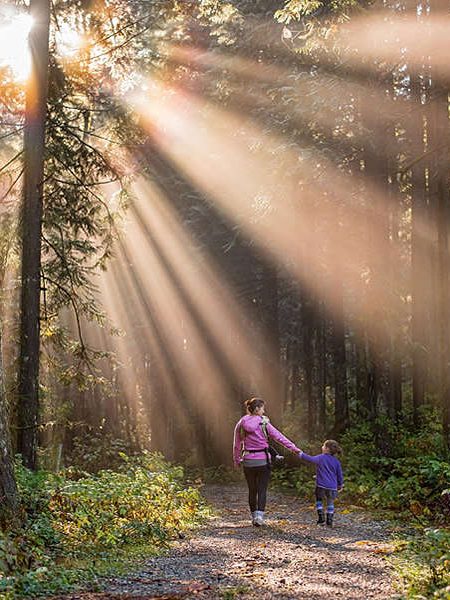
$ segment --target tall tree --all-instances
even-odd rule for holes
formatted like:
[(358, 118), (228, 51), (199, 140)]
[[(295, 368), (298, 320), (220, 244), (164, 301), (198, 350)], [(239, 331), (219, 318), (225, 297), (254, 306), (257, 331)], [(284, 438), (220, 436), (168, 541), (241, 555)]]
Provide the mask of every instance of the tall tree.
[[(412, 202), (411, 272), (412, 312), (411, 330), (412, 344), (412, 386), (413, 418), (415, 426), (419, 426), (420, 416), (420, 408), (424, 405), (428, 374), (427, 368), (429, 351), (428, 334), (428, 308), (427, 296), (430, 285), (429, 275), (430, 271), (428, 245), (424, 238), (423, 223), (429, 219), (428, 200), (427, 165), (421, 159), (412, 169), (412, 181), (413, 185)], [(413, 136), (412, 158), (421, 157), (424, 153), (424, 148), (426, 132), (424, 128), (424, 117), (425, 111), (421, 100), (424, 93), (422, 82), (424, 78), (421, 73), (412, 79), (411, 92), (420, 107), (415, 121), (416, 131)]]
[(0, 339), (0, 523), (12, 514), (16, 513), (19, 505), (19, 496), (15, 479), (13, 465), (11, 450), (9, 422), (8, 415), (8, 404), (4, 388), (3, 364)]
[[(2, 329), (0, 329), (0, 525), (6, 520), (16, 513), (19, 506), (19, 496), (15, 478), (12, 458), (8, 399), (5, 392), (2, 338)], [(6, 262), (4, 259), (4, 252), (1, 252), (2, 263), (0, 274), (0, 288), (2, 288), (4, 283), (4, 273)], [(6, 225), (2, 221), (1, 226)]]
[(24, 139), (24, 192), (22, 212), (22, 268), (21, 313), (19, 369), (18, 391), (19, 399), (19, 426), (18, 449), (26, 466), (32, 469), (36, 468), (36, 458), (39, 410), (39, 363), (40, 341), (40, 293), (42, 206), (43, 200), (44, 154), (48, 85), (49, 53), (50, 0), (30, 0), (30, 14), (34, 23), (29, 40), (31, 54), (32, 68), (27, 88)]
[(442, 420), (443, 426), (444, 441), (448, 450), (450, 451), (450, 343), (449, 339), (450, 331), (450, 289), (449, 280), (450, 258), (449, 242), (450, 226), (450, 179), (448, 174), (449, 154), (447, 142), (450, 130), (448, 107), (448, 91), (437, 85), (435, 89), (436, 100), (434, 109), (429, 115), (431, 123), (430, 131), (436, 148), (430, 176), (433, 195), (436, 199), (437, 241), (437, 300), (436, 298), (439, 332), (438, 371), (438, 394), (442, 406), (443, 416)]

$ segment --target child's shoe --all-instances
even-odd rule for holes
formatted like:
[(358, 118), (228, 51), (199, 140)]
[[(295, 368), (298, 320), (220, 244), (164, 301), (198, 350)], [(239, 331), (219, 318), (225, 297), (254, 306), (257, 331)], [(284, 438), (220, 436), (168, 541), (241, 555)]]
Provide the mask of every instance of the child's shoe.
[(326, 525), (330, 527), (334, 526), (333, 525), (333, 514), (331, 513), (327, 513), (326, 518)]
[(317, 512), (318, 516), (317, 524), (319, 525), (323, 525), (325, 524), (325, 520), (324, 513), (322, 510), (318, 510)]

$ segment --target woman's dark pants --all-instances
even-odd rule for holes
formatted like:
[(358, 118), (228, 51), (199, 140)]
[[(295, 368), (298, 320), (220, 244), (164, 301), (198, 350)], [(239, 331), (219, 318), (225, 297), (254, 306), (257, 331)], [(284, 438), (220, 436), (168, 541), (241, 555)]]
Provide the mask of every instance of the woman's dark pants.
[(250, 510), (252, 513), (257, 510), (260, 511), (264, 511), (266, 505), (267, 489), (271, 472), (268, 465), (262, 465), (264, 466), (248, 467), (244, 467), (244, 474), (247, 482), (249, 493), (249, 502)]

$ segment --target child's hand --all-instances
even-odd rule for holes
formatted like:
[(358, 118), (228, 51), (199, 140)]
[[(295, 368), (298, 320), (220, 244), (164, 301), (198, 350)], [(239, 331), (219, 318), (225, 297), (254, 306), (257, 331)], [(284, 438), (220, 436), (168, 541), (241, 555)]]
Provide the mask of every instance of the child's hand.
[(297, 455), (299, 458), (302, 458), (303, 452), (304, 451), (300, 450)]
[(343, 490), (344, 486), (343, 484), (341, 487), (340, 485), (337, 489), (338, 492), (341, 492)]

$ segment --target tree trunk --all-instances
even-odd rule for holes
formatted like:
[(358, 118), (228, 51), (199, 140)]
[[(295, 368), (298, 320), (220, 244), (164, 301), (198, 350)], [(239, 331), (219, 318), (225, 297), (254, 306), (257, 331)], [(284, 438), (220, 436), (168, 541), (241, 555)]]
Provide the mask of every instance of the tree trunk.
[(309, 292), (304, 292), (303, 299), (303, 357), (306, 401), (307, 403), (307, 433), (308, 439), (314, 439), (316, 431), (316, 405), (313, 386), (314, 368), (314, 339), (315, 317), (312, 305), (312, 301)]
[(448, 449), (450, 450), (450, 352), (449, 330), (450, 310), (449, 275), (450, 263), (449, 247), (448, 243), (449, 225), (449, 197), (448, 189), (441, 180), (438, 191), (438, 252), (439, 274), (438, 312), (440, 325), (440, 339), (439, 378), (438, 393), (442, 403), (443, 413), (443, 422), (444, 440)]
[[(395, 266), (400, 265), (402, 261), (399, 232), (402, 215), (402, 208), (394, 193), (395, 187), (393, 175), (391, 175), (389, 189), (390, 210), (389, 219), (390, 238), (389, 247), (389, 281), (392, 288), (392, 294), (393, 308), (390, 319), (388, 319), (388, 333), (390, 337), (388, 363), (388, 379), (389, 383), (387, 396), (388, 412), (391, 419), (397, 422), (401, 421), (402, 413), (402, 329), (404, 318), (401, 298), (403, 291), (402, 280), (397, 279)], [(388, 162), (388, 172), (392, 172), (392, 168)]]
[(335, 400), (335, 416), (334, 431), (339, 434), (348, 426), (349, 420), (349, 411), (347, 387), (346, 359), (345, 336), (345, 332), (342, 283), (337, 277), (334, 281), (334, 290), (336, 303), (333, 324), (333, 335), (332, 339), (334, 374)]
[(32, 73), (27, 86), (24, 144), (24, 195), (22, 211), (22, 275), (19, 377), (18, 385), (19, 407), (18, 413), (19, 423), (18, 450), (22, 455), (24, 463), (29, 469), (36, 469), (36, 458), (38, 427), (39, 400), (38, 396), (39, 370), (40, 329), (39, 325), (40, 307), (41, 230), (42, 220), (44, 163), (44, 148), (48, 83), (50, 5), (49, 0), (30, 0), (30, 13), (34, 20), (33, 28), (30, 34), (30, 46), (32, 61)]
[[(412, 314), (411, 326), (412, 348), (412, 388), (413, 421), (415, 426), (419, 426), (420, 418), (420, 409), (425, 403), (425, 395), (428, 376), (428, 360), (429, 348), (428, 291), (431, 287), (429, 241), (427, 241), (429, 213), (429, 194), (427, 182), (428, 163), (422, 159), (412, 168), (412, 181), (413, 189), (412, 212), (411, 253), (411, 264)], [(423, 87), (422, 76), (418, 75), (412, 79), (411, 91), (412, 96), (420, 106), (417, 115), (417, 128), (412, 133), (412, 140), (411, 159), (415, 160), (423, 155), (427, 148), (424, 134), (430, 135), (425, 130), (425, 109), (422, 105)]]
[(19, 496), (15, 480), (11, 450), (8, 412), (8, 405), (4, 387), (4, 378), (1, 342), (0, 338), (0, 524), (10, 519), (11, 515), (16, 514), (19, 506)]
[(262, 277), (261, 300), (261, 318), (264, 328), (264, 332), (267, 337), (267, 346), (260, 349), (261, 355), (263, 372), (261, 377), (263, 389), (263, 398), (266, 394), (270, 403), (270, 417), (276, 426), (281, 426), (283, 409), (283, 387), (281, 371), (281, 358), (279, 325), (278, 304), (278, 289), (279, 287), (277, 266), (269, 264), (263, 264)]
[(325, 316), (324, 306), (322, 302), (319, 336), (318, 343), (318, 359), (319, 363), (318, 368), (318, 375), (319, 383), (318, 387), (317, 408), (318, 431), (322, 434), (327, 430), (326, 408), (326, 396), (327, 374), (327, 337), (328, 321)]

